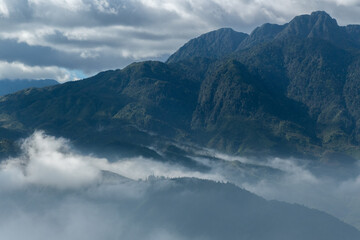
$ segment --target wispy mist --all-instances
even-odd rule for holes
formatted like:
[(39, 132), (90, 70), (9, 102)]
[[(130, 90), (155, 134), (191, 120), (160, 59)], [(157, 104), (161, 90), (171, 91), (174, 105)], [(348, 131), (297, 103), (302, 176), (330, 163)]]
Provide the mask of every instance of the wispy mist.
[(17, 158), (9, 159), (2, 164), (1, 168), (0, 177), (10, 179), (11, 183), (19, 185), (24, 184), (34, 184), (59, 188), (75, 188), (90, 184), (97, 180), (100, 175), (100, 169), (96, 166), (107, 161), (102, 159), (79, 155), (71, 151), (67, 140), (61, 138), (57, 139), (46, 135), (42, 132), (35, 132), (32, 136), (22, 141), (21, 148), (23, 152), (21, 156)]
[[(40, 130), (21, 142), (22, 154), (18, 157), (1, 162), (0, 177), (0, 233), (8, 239), (119, 239), (187, 239), (177, 231), (164, 227), (145, 227), (146, 223), (140, 230), (129, 220), (134, 215), (125, 210), (146, 199), (152, 186), (146, 179), (153, 176), (170, 178), (179, 177), (192, 177), (232, 183), (266, 198), (298, 203), (325, 211), (355, 226), (360, 227), (360, 176), (340, 181), (329, 177), (317, 176), (305, 165), (299, 165), (299, 161), (292, 159), (281, 159), (277, 158), (258, 160), (230, 156), (205, 149), (188, 156), (209, 167), (210, 171), (200, 172), (178, 165), (141, 157), (118, 159), (110, 162), (106, 159), (81, 154), (72, 148), (69, 140), (49, 136)], [(164, 181), (155, 188), (170, 186), (170, 181)]]

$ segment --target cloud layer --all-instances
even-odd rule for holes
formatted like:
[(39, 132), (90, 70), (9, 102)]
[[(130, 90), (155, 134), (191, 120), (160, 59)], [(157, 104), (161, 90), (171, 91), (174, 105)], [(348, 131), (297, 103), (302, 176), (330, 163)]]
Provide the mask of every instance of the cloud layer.
[(10, 72), (3, 73), (4, 78), (15, 78), (28, 75), (35, 78), (51, 77), (61, 81), (71, 80), (77, 77), (72, 75), (74, 71), (90, 75), (102, 70), (121, 68), (132, 62), (147, 59), (156, 59), (163, 60), (188, 40), (205, 32), (222, 27), (231, 27), (238, 31), (249, 32), (255, 27), (266, 22), (281, 23), (287, 22), (297, 15), (311, 12), (315, 10), (325, 10), (338, 20), (340, 24), (359, 23), (358, 14), (360, 7), (357, 0), (321, 0), (317, 1), (261, 0), (252, 1), (244, 0), (229, 0), (225, 1), (215, 0), (168, 0), (65, 0), (0, 0), (0, 44), (2, 51), (0, 55), (0, 69), (14, 63), (26, 66), (27, 71), (22, 71), (22, 67), (16, 70), (24, 74), (15, 75)]
[[(40, 130), (21, 142), (22, 153), (19, 157), (5, 160), (0, 165), (0, 199), (12, 199), (13, 194), (26, 193), (31, 189), (46, 189), (61, 195), (68, 192), (76, 193), (85, 190), (97, 189), (91, 194), (109, 194), (113, 197), (139, 197), (143, 194), (144, 190), (140, 185), (131, 183), (140, 179), (144, 180), (152, 176), (172, 178), (181, 177), (192, 177), (224, 182), (230, 182), (268, 199), (273, 199), (302, 204), (307, 206), (325, 211), (351, 224), (360, 228), (360, 175), (341, 180), (328, 176), (318, 176), (310, 171), (305, 165), (300, 165), (301, 160), (274, 158), (270, 159), (256, 160), (231, 156), (204, 149), (197, 153), (193, 159), (211, 168), (206, 172), (201, 172), (167, 162), (161, 162), (141, 157), (133, 158), (121, 158), (110, 161), (106, 159), (81, 154), (73, 149), (67, 139), (51, 137)], [(51, 217), (37, 212), (43, 218)], [(27, 221), (33, 217), (28, 215), (29, 219), (21, 219)], [(0, 202), (0, 211), (4, 210)], [(127, 184), (117, 184), (118, 182)], [(86, 199), (86, 203), (91, 200)], [(60, 200), (58, 204), (63, 204)]]
[(6, 188), (19, 187), (34, 185), (49, 187), (57, 189), (76, 189), (95, 184), (102, 180), (102, 176), (104, 171), (118, 174), (122, 176), (133, 180), (146, 179), (150, 176), (159, 176), (171, 178), (180, 177), (194, 177), (202, 179), (209, 179), (219, 181), (225, 180), (220, 174), (212, 173), (201, 173), (197, 171), (191, 171), (183, 167), (154, 161), (143, 157), (118, 159), (114, 162), (109, 162), (107, 159), (90, 156), (84, 156), (72, 149), (68, 140), (61, 138), (57, 138), (47, 135), (42, 131), (37, 131), (32, 135), (21, 142), (22, 153), (19, 157), (6, 160), (0, 166), (0, 187), (4, 189)]

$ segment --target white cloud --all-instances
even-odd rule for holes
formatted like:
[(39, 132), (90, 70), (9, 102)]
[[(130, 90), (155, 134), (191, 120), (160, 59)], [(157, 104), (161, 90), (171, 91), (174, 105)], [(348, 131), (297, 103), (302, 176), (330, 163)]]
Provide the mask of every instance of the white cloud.
[(102, 165), (101, 168), (121, 175), (135, 180), (148, 178), (150, 176), (158, 176), (170, 178), (187, 177), (193, 177), (201, 179), (207, 179), (217, 181), (223, 181), (226, 179), (222, 176), (214, 172), (207, 173), (203, 173), (196, 171), (192, 171), (181, 166), (173, 166), (175, 165), (154, 161), (140, 157), (138, 158), (123, 159), (114, 163), (106, 165)]
[[(100, 188), (90, 194), (95, 198), (100, 198), (110, 192), (112, 197), (121, 198), (136, 198), (144, 194), (144, 189), (135, 185), (113, 185), (111, 179), (104, 178), (103, 171), (112, 172), (134, 180), (146, 179), (150, 176), (177, 177), (192, 177), (233, 183), (265, 198), (297, 203), (325, 211), (360, 228), (360, 176), (343, 180), (337, 179), (330, 176), (318, 176), (313, 173), (304, 165), (300, 165), (301, 160), (276, 158), (259, 160), (230, 156), (207, 150), (203, 150), (197, 153), (202, 156), (193, 159), (211, 168), (208, 172), (199, 172), (179, 165), (156, 161), (140, 157), (119, 159), (110, 162), (106, 159), (83, 155), (72, 149), (69, 141), (62, 138), (51, 137), (41, 132), (36, 132), (21, 143), (23, 152), (20, 157), (9, 159), (0, 165), (0, 194), (6, 195), (17, 189), (23, 189), (29, 186), (37, 186), (63, 190), (76, 190), (87, 188), (95, 188), (100, 184)], [(272, 170), (280, 171), (274, 175), (270, 174)], [(104, 181), (108, 181), (109, 184), (103, 185)]]
[(38, 66), (28, 66), (20, 62), (10, 62), (0, 61), (0, 79), (54, 79), (60, 82), (71, 81), (77, 79), (77, 76), (72, 73), (64, 68), (60, 68), (55, 66), (46, 67)]
[[(5, 173), (7, 177), (12, 174), (18, 178), (18, 184), (35, 184), (55, 187), (58, 188), (76, 188), (93, 183), (100, 178), (101, 171), (92, 164), (107, 161), (103, 159), (97, 159), (90, 157), (82, 156), (71, 152), (67, 140), (61, 138), (57, 139), (45, 135), (42, 131), (36, 132), (30, 137), (24, 140), (21, 147), (23, 152), (22, 156), (18, 158), (8, 160), (3, 164), (1, 173)], [(17, 179), (12, 178), (12, 182)]]
[(9, 10), (8, 10), (6, 2), (4, 0), (0, 0), (0, 16), (3, 17), (9, 17)]
[(37, 131), (21, 143), (22, 154), (20, 157), (9, 159), (2, 164), (0, 170), (0, 179), (3, 179), (4, 187), (8, 184), (16, 186), (31, 184), (48, 186), (62, 189), (71, 188), (77, 188), (96, 183), (101, 180), (101, 171), (109, 171), (134, 180), (146, 179), (150, 176), (159, 176), (172, 178), (179, 177), (194, 177), (202, 179), (210, 179), (220, 181), (224, 181), (223, 177), (215, 173), (202, 173), (195, 171), (191, 171), (181, 166), (176, 166), (166, 163), (158, 162), (140, 157), (136, 158), (127, 158), (111, 163), (107, 159), (97, 158), (90, 156), (85, 156), (75, 153), (70, 146), (70, 142), (66, 139), (49, 136), (41, 131)]
[(329, 2), (334, 2), (339, 5), (342, 6), (340, 5), (345, 6), (357, 6), (355, 5), (359, 6), (360, 2), (357, 0), (329, 0)]
[(44, 9), (45, 7), (52, 8), (63, 8), (67, 10), (76, 12), (77, 11), (84, 10), (88, 9), (88, 6), (82, 1), (84, 0), (28, 0), (29, 4), (36, 8)]
[(97, 8), (100, 12), (112, 14), (117, 14), (118, 12), (115, 8), (111, 7), (111, 6), (107, 0), (95, 0), (94, 3)]

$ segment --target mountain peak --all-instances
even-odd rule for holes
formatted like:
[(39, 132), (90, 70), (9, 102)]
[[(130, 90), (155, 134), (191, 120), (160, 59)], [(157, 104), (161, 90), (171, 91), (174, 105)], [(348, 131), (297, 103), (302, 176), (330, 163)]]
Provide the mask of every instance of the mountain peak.
[(338, 25), (336, 19), (332, 18), (327, 12), (323, 11), (315, 11), (308, 15), (307, 14), (303, 15), (300, 15), (296, 17), (291, 21), (290, 20), (290, 24), (294, 22), (307, 22), (309, 27), (316, 27), (320, 25), (334, 26), (338, 27)]
[(312, 12), (310, 16), (314, 17), (323, 18), (328, 18), (332, 19), (330, 15), (325, 11), (315, 11), (313, 12)]
[(348, 35), (346, 31), (345, 27), (340, 27), (337, 23), (337, 21), (324, 11), (317, 11), (307, 15), (301, 15), (296, 17), (288, 23), (282, 32), (277, 35), (276, 39), (283, 39), (291, 37), (301, 38), (299, 39), (313, 38), (325, 40), (330, 42), (335, 45), (343, 47), (350, 47), (354, 45), (349, 39)]
[(323, 11), (317, 11), (312, 13), (311, 12), (310, 18), (314, 23), (314, 27), (316, 27), (320, 25), (325, 25), (329, 27), (330, 26), (335, 27), (339, 27), (337, 23), (336, 19), (332, 18), (327, 12)]
[(245, 40), (241, 42), (238, 48), (238, 50), (244, 49), (247, 48), (254, 46), (258, 44), (261, 44), (265, 42), (270, 41), (275, 38), (277, 34), (283, 30), (286, 26), (287, 25), (280, 25), (274, 24), (266, 23), (258, 27), (252, 31), (250, 35)]
[(237, 32), (230, 28), (220, 28), (220, 29), (206, 33), (198, 37), (191, 40), (179, 49), (179, 50), (169, 57), (166, 63), (172, 63), (181, 61), (190, 58), (198, 57), (215, 58), (220, 58), (234, 51), (239, 45), (248, 35), (244, 33)]

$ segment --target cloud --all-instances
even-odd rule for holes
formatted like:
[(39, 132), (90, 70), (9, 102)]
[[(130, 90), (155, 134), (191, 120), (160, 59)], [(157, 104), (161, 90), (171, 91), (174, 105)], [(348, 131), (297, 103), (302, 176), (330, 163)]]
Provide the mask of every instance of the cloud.
[[(150, 160), (140, 159), (127, 159), (121, 162), (113, 164), (104, 159), (81, 155), (74, 150), (68, 140), (49, 136), (41, 131), (37, 131), (28, 138), (21, 141), (22, 154), (18, 157), (9, 159), (1, 163), (0, 170), (0, 213), (0, 230), (2, 238), (13, 239), (46, 240), (50, 238), (55, 240), (66, 239), (132, 239), (161, 239), (180, 240), (185, 239), (175, 232), (164, 227), (158, 227), (146, 221), (142, 221), (135, 207), (140, 205), (149, 196), (149, 192), (152, 188), (152, 183), (148, 181), (133, 181), (105, 171), (107, 169), (124, 173), (130, 177), (138, 178), (147, 177), (155, 172), (161, 173), (185, 175), (190, 175), (174, 169), (169, 173), (170, 166), (151, 165)], [(164, 181), (159, 187), (164, 188), (169, 184)], [(135, 226), (133, 218), (140, 218)], [(147, 171), (145, 167), (151, 167)]]
[(97, 163), (105, 162), (105, 159), (99, 159), (75, 154), (70, 151), (67, 140), (61, 138), (57, 139), (46, 135), (40, 131), (34, 133), (32, 136), (22, 142), (21, 147), (23, 154), (18, 158), (8, 160), (2, 165), (1, 174), (5, 174), (5, 176), (14, 175), (11, 177), (17, 185), (28, 184), (32, 184), (48, 186), (64, 189), (65, 188), (76, 188), (93, 183), (100, 178), (101, 172), (94, 164)]
[(20, 62), (10, 62), (0, 61), (0, 79), (54, 79), (59, 82), (63, 82), (75, 80), (81, 78), (81, 74), (70, 71), (64, 68), (60, 68), (55, 66), (48, 66), (44, 67), (36, 66), (29, 66), (24, 64)]
[[(297, 159), (283, 159), (276, 158), (268, 160), (265, 164), (274, 168), (280, 169), (285, 173), (282, 177), (273, 179), (265, 178), (255, 182), (246, 181), (237, 184), (240, 186), (252, 192), (269, 200), (278, 200), (292, 203), (296, 203), (324, 211), (333, 215), (348, 223), (360, 228), (360, 176), (349, 176), (345, 179), (341, 179), (337, 176), (327, 175), (317, 175), (310, 170), (306, 165), (298, 165), (304, 161)], [(323, 169), (321, 171), (325, 172), (327, 170)], [(358, 173), (360, 169), (356, 169)]]
[(0, 16), (4, 18), (5, 16), (5, 18), (9, 16), (9, 11), (5, 2), (3, 1), (5, 0), (0, 0)]
[(181, 166), (176, 166), (166, 163), (158, 162), (140, 157), (119, 159), (115, 162), (110, 162), (106, 159), (81, 155), (71, 148), (70, 142), (66, 139), (49, 136), (42, 131), (37, 131), (28, 138), (21, 141), (21, 145), (22, 153), (19, 157), (6, 160), (0, 166), (0, 178), (4, 187), (14, 186), (35, 185), (45, 186), (62, 189), (74, 189), (97, 183), (102, 180), (102, 171), (112, 172), (133, 180), (146, 179), (150, 176), (159, 176), (172, 178), (177, 177), (194, 177), (202, 179), (210, 179), (220, 181), (224, 179), (216, 173), (201, 173), (197, 171), (191, 171)]
[(317, 10), (326, 10), (342, 24), (359, 23), (358, 14), (360, 7), (358, 1), (350, 0), (321, 0), (317, 1), (261, 0), (252, 1), (244, 0), (229, 0), (225, 1), (215, 0), (206, 1), (174, 0), (168, 1), (158, 0), (63, 0), (0, 0), (0, 7), (0, 38), (1, 48), (5, 51), (0, 56), (3, 61), (8, 62), (16, 61), (26, 65), (39, 67), (52, 66), (73, 70), (81, 71), (89, 75), (108, 69), (121, 68), (134, 61), (153, 59), (163, 60), (190, 39), (208, 31), (223, 27), (231, 27), (238, 31), (249, 32), (257, 26), (267, 22), (282, 24), (290, 20), (296, 15), (308, 13)]
[[(325, 211), (351, 224), (360, 228), (360, 175), (342, 179), (326, 174), (316, 175), (306, 163), (311, 163), (307, 160), (274, 158), (264, 159), (255, 159), (231, 156), (207, 149), (201, 149), (188, 156), (204, 165), (208, 166), (211, 170), (204, 172), (200, 172), (175, 164), (139, 157), (113, 159), (109, 160), (88, 155), (83, 155), (71, 147), (71, 143), (66, 139), (49, 136), (41, 131), (37, 131), (30, 137), (21, 141), (22, 154), (18, 157), (3, 161), (0, 166), (0, 198), (3, 194), (2, 199), (11, 198), (11, 194), (28, 188), (39, 189), (45, 188), (60, 194), (82, 192), (87, 188), (85, 205), (89, 204), (89, 208), (93, 209), (91, 199), (101, 199), (106, 196), (110, 197), (113, 201), (138, 198), (144, 195), (146, 191), (146, 181), (139, 185), (137, 180), (144, 180), (154, 176), (170, 178), (185, 177), (192, 177), (224, 182), (231, 182), (269, 200), (278, 200), (300, 204)], [(37, 216), (28, 213), (23, 221), (29, 221)], [(51, 216), (41, 215), (40, 221), (48, 222)], [(60, 199), (56, 208), (60, 208), (64, 199)], [(83, 212), (76, 216), (63, 216), (72, 219), (80, 216)], [(38, 231), (46, 231), (46, 227)], [(54, 226), (48, 226), (51, 230)], [(166, 234), (161, 232), (157, 234)], [(76, 212), (68, 212), (72, 214)]]
[[(352, 171), (358, 174), (348, 174), (344, 179), (338, 176), (340, 171), (338, 168), (333, 174), (329, 173), (329, 169), (324, 165), (319, 168), (315, 169), (310, 166), (314, 160), (301, 159), (263, 158), (254, 159), (228, 155), (209, 149), (198, 151), (197, 154), (203, 156), (199, 159), (197, 156), (195, 159), (209, 165), (213, 169), (210, 171), (223, 177), (223, 181), (229, 181), (244, 189), (270, 200), (277, 200), (304, 205), (308, 207), (318, 209), (327, 212), (360, 229), (360, 165), (352, 166)], [(217, 161), (212, 160), (217, 158)]]
[(223, 181), (226, 179), (222, 176), (214, 172), (204, 173), (196, 171), (192, 171), (183, 167), (170, 164), (166, 163), (158, 162), (140, 157), (139, 158), (121, 159), (123, 160), (107, 165), (109, 166), (102, 166), (102, 170), (107, 170), (121, 175), (133, 179), (145, 179), (151, 176), (158, 176), (170, 178), (189, 177), (193, 177), (201, 179), (207, 179), (217, 181)]

